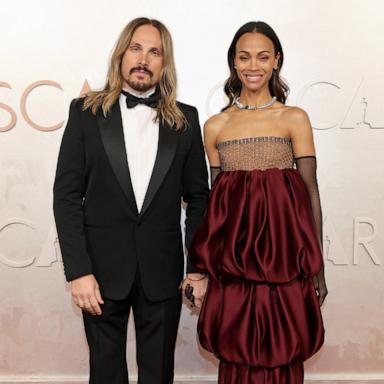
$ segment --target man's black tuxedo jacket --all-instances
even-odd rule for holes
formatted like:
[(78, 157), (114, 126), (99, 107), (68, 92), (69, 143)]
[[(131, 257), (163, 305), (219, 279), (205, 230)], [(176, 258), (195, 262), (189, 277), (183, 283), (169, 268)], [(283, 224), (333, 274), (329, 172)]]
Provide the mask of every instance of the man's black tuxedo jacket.
[[(68, 122), (62, 140), (54, 187), (54, 212), (66, 277), (68, 281), (87, 274), (94, 274), (99, 284), (104, 297), (117, 300), (123, 298), (128, 294), (136, 272), (139, 267), (144, 291), (149, 300), (158, 301), (178, 295), (178, 287), (183, 275), (184, 261), (180, 220), (182, 198), (187, 203), (186, 216), (186, 244), (188, 248), (195, 231), (203, 216), (209, 191), (207, 170), (197, 111), (193, 106), (177, 103), (189, 122), (185, 130), (176, 131), (160, 121), (158, 150), (154, 167), (141, 212), (138, 214), (129, 171), (119, 102), (115, 103), (108, 116), (104, 117), (100, 109), (94, 116), (89, 109), (83, 111), (83, 99), (76, 99), (71, 104)], [(194, 271), (189, 264), (187, 270)]]

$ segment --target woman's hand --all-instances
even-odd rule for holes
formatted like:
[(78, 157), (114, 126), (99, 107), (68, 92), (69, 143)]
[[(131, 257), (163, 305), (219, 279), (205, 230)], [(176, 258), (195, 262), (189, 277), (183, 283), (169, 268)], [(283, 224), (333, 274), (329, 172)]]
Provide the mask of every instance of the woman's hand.
[(318, 274), (313, 277), (313, 281), (314, 285), (319, 301), (321, 307), (328, 293), (327, 285), (326, 284), (324, 270), (324, 266), (318, 273)]

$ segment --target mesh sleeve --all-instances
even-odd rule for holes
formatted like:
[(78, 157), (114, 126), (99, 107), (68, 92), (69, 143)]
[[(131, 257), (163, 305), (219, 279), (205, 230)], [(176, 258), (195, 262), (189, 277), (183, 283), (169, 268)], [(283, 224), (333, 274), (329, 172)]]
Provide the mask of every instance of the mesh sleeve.
[(313, 214), (316, 233), (318, 237), (321, 249), (322, 249), (322, 242), (323, 237), (322, 232), (322, 212), (319, 191), (318, 187), (316, 174), (317, 164), (315, 156), (305, 156), (301, 157), (295, 158), (296, 167), (306, 185), (310, 198), (311, 205)]
[(217, 177), (221, 171), (221, 167), (219, 166), (211, 166), (210, 169), (210, 173), (211, 189)]
[[(304, 156), (302, 157), (295, 158), (296, 167), (305, 182), (310, 197), (316, 233), (318, 237), (321, 250), (322, 250), (322, 211), (316, 174), (317, 164), (315, 156)], [(324, 264), (321, 269), (313, 278), (314, 285), (319, 299), (320, 306), (322, 305), (328, 293), (325, 277)]]

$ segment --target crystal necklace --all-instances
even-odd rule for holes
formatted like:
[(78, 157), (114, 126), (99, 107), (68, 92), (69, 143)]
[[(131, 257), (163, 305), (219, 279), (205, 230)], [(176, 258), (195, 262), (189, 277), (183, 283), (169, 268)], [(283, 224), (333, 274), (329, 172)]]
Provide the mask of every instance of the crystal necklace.
[(272, 100), (268, 102), (259, 106), (243, 105), (240, 101), (240, 97), (238, 97), (234, 99), (234, 103), (239, 109), (254, 110), (263, 109), (272, 106), (277, 99), (275, 96), (271, 99)]

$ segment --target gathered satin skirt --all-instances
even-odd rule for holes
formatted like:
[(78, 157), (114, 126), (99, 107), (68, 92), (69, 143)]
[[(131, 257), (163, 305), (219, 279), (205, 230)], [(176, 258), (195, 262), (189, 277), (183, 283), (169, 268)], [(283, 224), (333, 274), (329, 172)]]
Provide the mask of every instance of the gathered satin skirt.
[(312, 278), (323, 266), (322, 255), (314, 228), (314, 222), (307, 189), (298, 171), (291, 169), (274, 169), (264, 170), (223, 172), (219, 174), (212, 189), (204, 220), (198, 231), (190, 248), (191, 261), (200, 270), (207, 272), (210, 276), (210, 281), (198, 322), (198, 334), (201, 345), (220, 359), (219, 384), (257, 383), (270, 384), (298, 384), (303, 382), (303, 362), (314, 354), (322, 345), (324, 338), (324, 331), (318, 300)]

